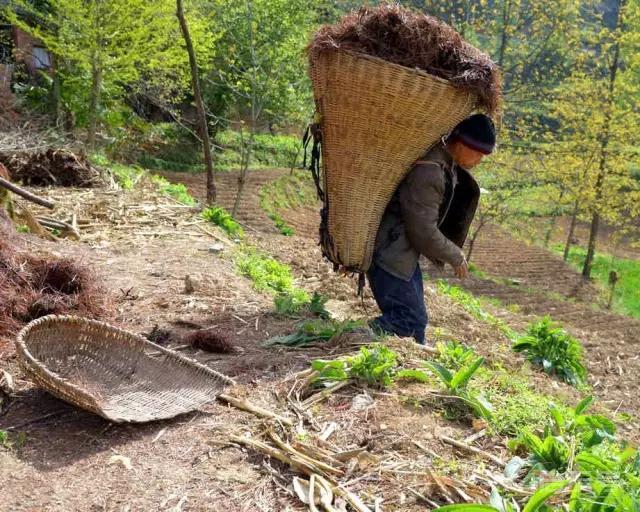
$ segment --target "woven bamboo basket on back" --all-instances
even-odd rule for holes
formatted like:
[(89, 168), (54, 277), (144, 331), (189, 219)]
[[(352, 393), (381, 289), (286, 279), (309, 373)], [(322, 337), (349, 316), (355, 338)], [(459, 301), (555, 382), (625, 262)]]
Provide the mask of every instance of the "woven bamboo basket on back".
[(411, 69), (367, 55), (337, 50), (322, 53), (309, 64), (317, 112), (320, 116), (320, 128), (322, 140), (322, 164), (325, 199), (327, 236), (323, 242), (325, 254), (336, 264), (349, 270), (365, 272), (371, 264), (377, 231), (384, 211), (396, 189), (414, 162), (469, 114), (477, 104), (475, 95), (452, 86), (449, 82), (416, 69)]
[(191, 411), (214, 399), (226, 385), (234, 384), (231, 379), (203, 365), (153, 343), (140, 336), (114, 327), (102, 322), (75, 317), (50, 315), (31, 322), (18, 334), (17, 351), (20, 365), (36, 383), (58, 398), (115, 422), (142, 422), (168, 418)]

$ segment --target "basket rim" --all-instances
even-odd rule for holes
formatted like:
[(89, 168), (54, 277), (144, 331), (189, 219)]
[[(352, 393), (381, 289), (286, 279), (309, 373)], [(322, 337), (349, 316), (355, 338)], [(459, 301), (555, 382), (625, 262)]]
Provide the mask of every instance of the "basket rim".
[(389, 66), (427, 78), (437, 81), (459, 90), (462, 90), (472, 97), (477, 98), (476, 94), (470, 91), (466, 91), (445, 78), (439, 77), (417, 67), (413, 67), (413, 68), (385, 60), (379, 57), (351, 50), (337, 48), (335, 49), (331, 49), (320, 52), (316, 58), (310, 57), (309, 61), (312, 66), (317, 61), (319, 56), (340, 53), (347, 54), (357, 58), (369, 60), (373, 62)]
[(227, 385), (235, 385), (237, 381), (195, 360), (182, 355), (175, 351), (168, 349), (150, 341), (138, 334), (112, 325), (102, 321), (71, 315), (48, 315), (32, 321), (19, 331), (16, 341), (18, 352), (24, 359), (23, 363), (37, 368), (52, 381), (56, 381), (70, 387), (76, 392), (90, 398), (95, 401), (95, 397), (69, 380), (52, 371), (31, 353), (26, 342), (27, 337), (33, 329), (44, 324), (89, 325), (127, 336), (142, 342), (143, 346), (157, 350), (203, 372), (209, 376), (223, 382)]

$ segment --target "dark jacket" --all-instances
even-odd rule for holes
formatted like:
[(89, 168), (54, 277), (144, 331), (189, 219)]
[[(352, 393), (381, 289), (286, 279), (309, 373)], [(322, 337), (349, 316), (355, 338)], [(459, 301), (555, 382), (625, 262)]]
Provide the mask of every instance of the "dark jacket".
[(465, 241), (478, 204), (480, 189), (472, 175), (466, 170), (456, 165), (442, 144), (438, 144), (414, 165), (396, 191), (383, 216), (377, 236), (374, 257), (374, 263), (396, 277), (409, 281), (421, 254), (440, 266), (446, 263), (456, 266), (462, 263), (464, 256), (461, 249)]

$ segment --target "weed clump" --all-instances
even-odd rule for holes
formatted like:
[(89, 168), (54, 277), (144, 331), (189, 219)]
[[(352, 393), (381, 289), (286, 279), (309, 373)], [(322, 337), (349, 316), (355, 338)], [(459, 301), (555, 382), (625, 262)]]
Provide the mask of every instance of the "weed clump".
[(231, 214), (221, 207), (208, 207), (202, 213), (202, 217), (206, 220), (220, 227), (230, 236), (234, 238), (241, 239), (244, 237), (244, 231), (240, 225), (231, 215)]
[(586, 370), (583, 364), (583, 348), (579, 341), (570, 335), (548, 316), (530, 325), (526, 334), (517, 340), (512, 347), (516, 352), (524, 352), (528, 360), (543, 367), (544, 371), (549, 374), (556, 375), (564, 381), (574, 386), (582, 386), (586, 380)]
[(293, 333), (288, 335), (275, 337), (268, 340), (263, 344), (266, 346), (278, 345), (291, 346), (306, 346), (313, 343), (320, 342), (327, 342), (343, 334), (351, 332), (363, 327), (362, 322), (350, 320), (343, 321), (339, 321), (319, 319), (314, 319), (298, 323), (297, 330)]

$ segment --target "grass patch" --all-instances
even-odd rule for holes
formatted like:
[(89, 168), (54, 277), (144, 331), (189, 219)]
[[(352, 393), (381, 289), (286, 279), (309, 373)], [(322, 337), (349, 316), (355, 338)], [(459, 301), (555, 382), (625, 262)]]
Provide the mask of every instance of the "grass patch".
[(437, 284), (439, 292), (447, 296), (462, 307), (475, 318), (484, 322), (496, 328), (509, 339), (516, 339), (516, 333), (506, 323), (487, 312), (482, 306), (481, 301), (470, 293), (459, 287), (451, 285), (444, 281), (440, 280)]
[[(296, 136), (289, 135), (255, 134), (252, 152), (252, 159), (250, 167), (254, 169), (275, 168), (290, 168), (295, 166), (297, 158), (301, 155), (301, 139)], [(217, 134), (215, 142), (220, 148), (216, 153), (216, 169), (223, 171), (239, 169), (242, 159), (242, 139), (239, 132), (231, 130), (226, 130)], [(249, 134), (244, 133), (245, 142)]]
[(158, 175), (152, 175), (151, 180), (157, 185), (160, 192), (165, 195), (172, 197), (184, 205), (193, 206), (197, 205), (197, 201), (189, 193), (187, 187), (183, 184), (179, 184), (173, 183)]
[(304, 290), (295, 286), (293, 276), (289, 267), (273, 258), (250, 247), (246, 247), (238, 252), (235, 263), (241, 274), (252, 280), (254, 288), (259, 291), (263, 291), (275, 295), (274, 302), (277, 313), (288, 316), (298, 316), (307, 312), (321, 316), (329, 316), (324, 307), (326, 300), (317, 294), (312, 297)]
[(278, 211), (282, 209), (290, 209), (305, 205), (313, 205), (317, 200), (315, 186), (309, 173), (305, 171), (296, 171), (292, 174), (285, 175), (262, 187), (259, 194), (260, 198), (260, 204), (262, 208), (274, 222), (279, 231), (286, 236), (290, 236), (295, 233), (292, 228), (288, 226), (279, 214)]
[(146, 173), (146, 171), (140, 167), (136, 166), (127, 165), (111, 161), (108, 157), (101, 153), (92, 153), (88, 158), (92, 164), (105, 169), (109, 172), (113, 179), (122, 189), (129, 190), (133, 189), (136, 185)]
[(242, 239), (244, 236), (244, 232), (240, 224), (235, 221), (231, 214), (221, 207), (209, 207), (202, 211), (202, 217), (206, 220), (218, 226), (226, 232), (230, 236), (237, 239)]
[[(608, 297), (609, 283), (608, 285), (610, 271), (616, 271), (618, 275), (618, 281), (616, 285), (612, 307), (615, 311), (635, 317), (640, 318), (640, 282), (640, 261), (631, 259), (615, 258), (611, 255), (604, 253), (596, 253), (592, 268), (592, 276), (605, 295)], [(586, 257), (586, 250), (580, 247), (573, 246), (570, 250), (568, 262), (577, 270), (581, 271)], [(557, 253), (562, 254), (564, 247), (557, 245), (553, 247)]]

